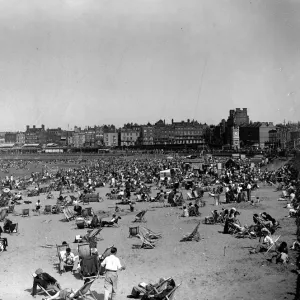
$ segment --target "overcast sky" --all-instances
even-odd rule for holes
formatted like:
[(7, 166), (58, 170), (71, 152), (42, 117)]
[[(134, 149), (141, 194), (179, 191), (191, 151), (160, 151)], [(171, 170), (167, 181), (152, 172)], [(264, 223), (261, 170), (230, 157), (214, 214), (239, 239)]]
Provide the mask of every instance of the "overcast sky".
[(193, 119), (211, 124), (218, 124), (222, 118), (227, 118), (230, 109), (247, 107), (252, 121), (300, 121), (300, 14), (300, 1), (283, 0), (62, 0), (0, 0), (0, 131), (25, 129), (26, 124), (39, 126), (71, 128), (75, 126), (113, 124), (120, 126), (129, 121), (140, 123), (155, 122), (161, 118), (167, 121)]

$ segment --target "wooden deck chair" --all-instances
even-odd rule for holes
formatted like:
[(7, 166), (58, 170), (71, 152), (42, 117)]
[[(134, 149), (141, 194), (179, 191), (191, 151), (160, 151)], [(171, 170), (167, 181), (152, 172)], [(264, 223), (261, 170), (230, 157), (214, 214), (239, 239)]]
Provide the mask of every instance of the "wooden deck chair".
[(101, 227), (99, 228), (94, 228), (93, 230), (89, 230), (87, 233), (86, 237), (89, 239), (97, 239), (97, 235), (99, 235), (103, 228)]
[(197, 243), (200, 239), (200, 235), (198, 231), (200, 225), (200, 221), (195, 228), (192, 233), (187, 235), (182, 238), (181, 242), (190, 241), (197, 241)]
[(265, 254), (269, 252), (273, 247), (274, 245), (275, 247), (277, 242), (281, 236), (280, 235), (278, 236), (271, 236), (272, 240), (273, 240), (274, 244), (271, 245), (265, 253)]
[[(81, 269), (80, 274), (83, 280), (89, 279), (91, 280), (95, 280), (97, 277), (98, 279), (100, 267), (99, 266), (99, 261), (98, 256), (94, 255), (92, 255), (90, 256), (84, 257), (84, 258), (80, 260), (80, 265)], [(96, 273), (91, 274), (88, 272), (92, 272), (93, 269), (94, 271), (95, 269)], [(83, 271), (88, 273), (83, 274)]]
[(175, 195), (174, 198), (174, 202), (176, 206), (182, 206), (185, 201), (184, 200), (183, 195), (181, 192), (180, 195)]
[(139, 234), (139, 226), (135, 226), (137, 227), (129, 227), (129, 238), (134, 237), (138, 234)]
[(52, 214), (52, 205), (45, 205), (44, 212), (44, 214)]
[(195, 200), (195, 197), (192, 196), (190, 192), (187, 192), (187, 200)]
[(18, 233), (18, 223), (13, 223), (11, 224), (9, 229), (6, 229), (3, 227), (4, 232), (6, 233), (10, 233), (10, 234), (14, 233)]
[(0, 221), (2, 221), (7, 217), (8, 213), (8, 209), (5, 208), (4, 210), (3, 208), (0, 214)]
[(27, 207), (26, 209), (22, 209), (22, 211), (21, 216), (24, 217), (29, 217), (29, 210)]
[(136, 237), (140, 238), (142, 242), (141, 248), (147, 249), (151, 249), (155, 248), (155, 245), (150, 241), (141, 233), (139, 234), (137, 234)]
[(146, 222), (146, 221), (144, 217), (146, 213), (146, 210), (142, 210), (142, 211), (138, 213), (135, 217), (135, 220), (132, 222)]
[(173, 300), (174, 298), (175, 292), (179, 287), (181, 284), (180, 284), (176, 286), (175, 286), (172, 291), (170, 291), (168, 295), (167, 295), (163, 298), (161, 299), (164, 300)]
[(78, 245), (78, 254), (80, 258), (83, 258), (91, 255), (91, 251), (90, 244), (88, 243), (81, 243), (79, 244)]
[(162, 234), (160, 233), (156, 233), (149, 229), (145, 227), (142, 227), (142, 228), (145, 232), (144, 236), (147, 238), (152, 239), (157, 239), (162, 237)]
[(74, 297), (75, 299), (77, 298), (88, 299), (87, 296), (88, 294), (92, 296), (93, 298), (93, 299), (97, 300), (97, 299), (91, 290), (91, 287), (96, 278), (92, 280), (88, 282), (87, 282), (75, 293)]
[(75, 215), (74, 214), (69, 208), (70, 207), (65, 206), (67, 207), (64, 207), (63, 212), (67, 221), (72, 221), (70, 220), (75, 219)]

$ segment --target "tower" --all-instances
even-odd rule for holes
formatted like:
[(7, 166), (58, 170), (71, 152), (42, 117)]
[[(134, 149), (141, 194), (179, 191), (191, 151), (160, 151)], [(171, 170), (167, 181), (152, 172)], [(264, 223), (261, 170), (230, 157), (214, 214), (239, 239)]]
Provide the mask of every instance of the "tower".
[(239, 131), (239, 127), (237, 126), (233, 126), (232, 129), (232, 139), (231, 144), (233, 149), (238, 150), (240, 149), (240, 144)]

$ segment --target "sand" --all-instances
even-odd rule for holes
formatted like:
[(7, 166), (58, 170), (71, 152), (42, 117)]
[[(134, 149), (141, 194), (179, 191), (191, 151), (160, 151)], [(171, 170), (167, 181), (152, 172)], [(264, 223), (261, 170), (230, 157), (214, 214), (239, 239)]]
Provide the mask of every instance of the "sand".
[[(297, 276), (291, 271), (295, 269), (295, 259), (296, 253), (290, 253), (292, 257), (290, 263), (287, 267), (268, 262), (263, 254), (257, 254), (249, 255), (249, 247), (257, 245), (259, 240), (237, 239), (230, 235), (221, 234), (223, 227), (219, 225), (209, 225), (201, 224), (199, 229), (202, 240), (198, 242), (179, 242), (184, 234), (191, 232), (199, 221), (204, 219), (214, 209), (213, 200), (205, 193), (206, 206), (200, 209), (202, 216), (198, 217), (180, 218), (181, 210), (177, 208), (152, 208), (156, 204), (137, 203), (136, 210), (148, 209), (145, 217), (147, 222), (139, 225), (162, 233), (163, 238), (157, 241), (155, 249), (133, 249), (134, 245), (140, 245), (141, 241), (136, 238), (129, 238), (129, 229), (136, 213), (123, 214), (119, 228), (104, 228), (101, 233), (103, 240), (98, 242), (98, 250), (101, 254), (108, 246), (115, 245), (118, 249), (118, 255), (123, 263), (127, 267), (125, 271), (119, 272), (119, 287), (117, 299), (125, 299), (130, 293), (133, 286), (141, 282), (155, 282), (161, 277), (173, 277), (177, 283), (182, 283), (176, 293), (175, 298), (179, 300), (228, 299), (294, 299)], [(64, 273), (60, 276), (57, 267), (58, 259), (55, 245), (67, 241), (71, 246), (73, 252), (77, 253), (77, 244), (73, 243), (75, 235), (86, 234), (86, 229), (78, 230), (74, 221), (65, 222), (63, 214), (34, 216), (31, 210), (28, 218), (10, 215), (10, 219), (19, 223), (19, 234), (3, 234), (8, 240), (9, 245), (8, 252), (1, 252), (0, 298), (4, 300), (17, 299), (32, 299), (30, 293), (32, 286), (32, 279), (31, 275), (37, 268), (41, 268), (58, 280), (63, 288), (80, 288), (84, 283), (70, 272)], [(252, 213), (266, 211), (281, 222), (282, 226), (276, 233), (282, 235), (281, 240), (285, 240), (289, 246), (295, 239), (295, 220), (290, 218), (283, 218), (288, 214), (287, 209), (283, 208), (286, 203), (277, 201), (280, 192), (275, 192), (273, 187), (263, 187), (252, 193), (265, 199), (254, 207), (249, 204), (235, 205), (241, 213), (239, 217), (241, 224), (252, 224)], [(105, 196), (109, 189), (105, 187), (96, 190), (106, 201), (99, 203), (90, 203), (94, 210), (113, 210), (114, 204), (118, 201), (107, 200)], [(55, 203), (59, 193), (55, 193), (55, 199), (45, 200), (45, 195), (29, 198), (33, 204), (16, 206), (16, 211), (20, 213), (22, 208), (33, 208), (37, 199), (41, 199), (42, 205)], [(98, 300), (102, 300), (104, 279), (100, 278), (91, 286)], [(227, 204), (216, 208), (235, 206)], [(128, 206), (119, 206), (128, 211)], [(186, 200), (186, 190), (182, 190)], [(54, 245), (45, 249), (45, 245)], [(37, 296), (38, 300), (45, 296)]]

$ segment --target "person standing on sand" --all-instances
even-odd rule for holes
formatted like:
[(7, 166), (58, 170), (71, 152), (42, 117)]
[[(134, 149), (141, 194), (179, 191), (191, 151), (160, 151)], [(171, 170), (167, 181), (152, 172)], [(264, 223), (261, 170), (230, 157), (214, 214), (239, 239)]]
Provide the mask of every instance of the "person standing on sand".
[(121, 265), (120, 261), (118, 257), (116, 257), (117, 252), (117, 248), (113, 247), (111, 249), (111, 255), (107, 256), (101, 264), (102, 267), (105, 267), (106, 273), (105, 271), (104, 292), (104, 300), (108, 300), (110, 292), (111, 292), (111, 299), (114, 300), (116, 295), (117, 290), (118, 276), (117, 271), (120, 270), (125, 270), (125, 267)]

